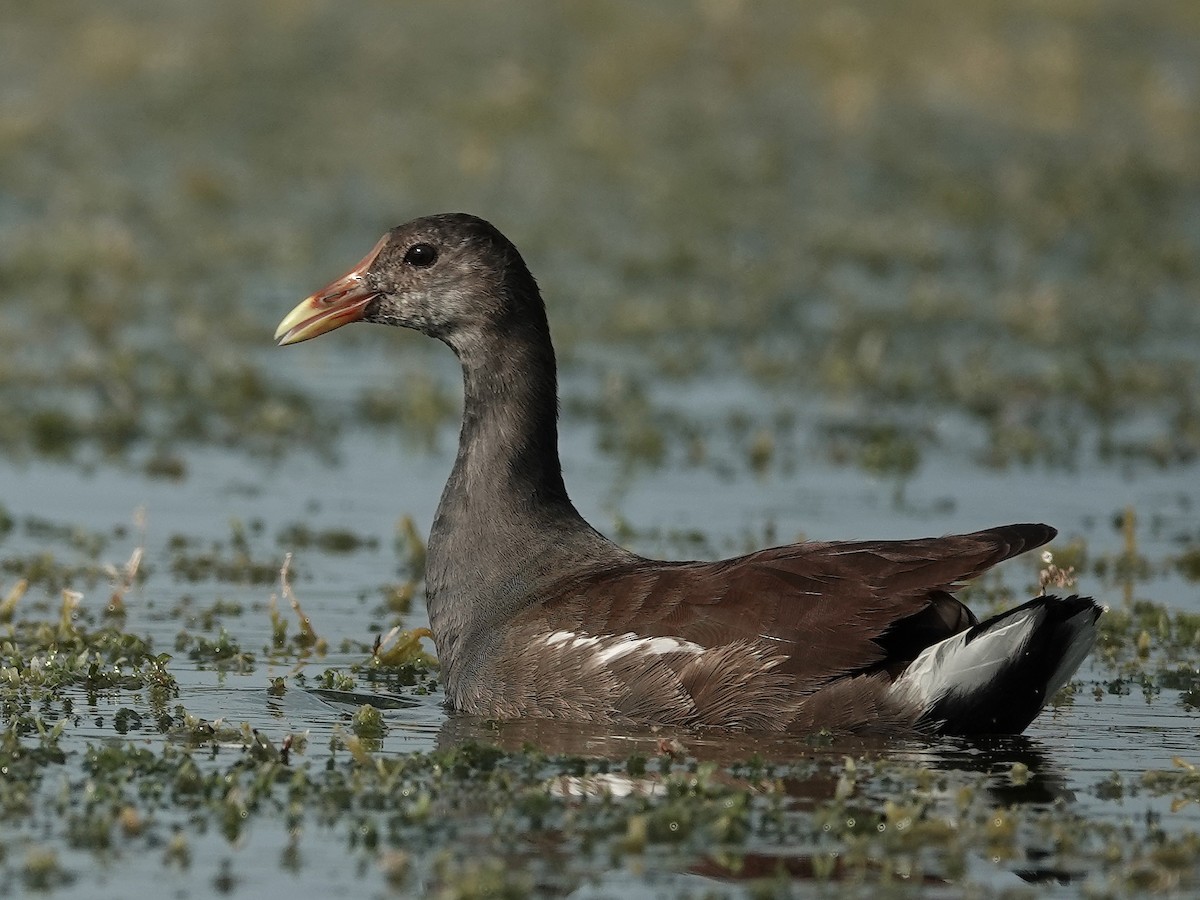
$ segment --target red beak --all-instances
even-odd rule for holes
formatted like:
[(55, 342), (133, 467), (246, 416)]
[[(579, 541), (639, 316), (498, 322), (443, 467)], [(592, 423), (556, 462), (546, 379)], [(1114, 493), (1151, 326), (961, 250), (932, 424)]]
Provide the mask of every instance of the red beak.
[(275, 332), (275, 338), (280, 346), (307, 340), (352, 322), (361, 320), (369, 303), (379, 295), (367, 285), (366, 273), (388, 241), (389, 236), (385, 235), (359, 263), (344, 275), (298, 304), (280, 323)]

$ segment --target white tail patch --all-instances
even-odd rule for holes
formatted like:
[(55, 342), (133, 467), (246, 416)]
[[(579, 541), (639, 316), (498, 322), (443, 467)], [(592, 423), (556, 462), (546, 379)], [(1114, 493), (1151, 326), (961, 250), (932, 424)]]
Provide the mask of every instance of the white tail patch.
[[(987, 686), (1012, 659), (1020, 654), (1045, 617), (1044, 608), (1036, 607), (1018, 612), (1003, 622), (977, 635), (968, 643), (969, 630), (953, 636), (927, 648), (908, 666), (892, 686), (893, 691), (907, 694), (926, 711), (951, 692), (965, 696)], [(1075, 670), (1071, 666), (1066, 677)]]
[[(970, 629), (925, 649), (893, 684), (892, 690), (903, 694), (927, 713), (943, 701), (952, 697), (969, 699), (996, 686), (1000, 677), (1020, 660), (1033, 636), (1045, 627), (1050, 611), (1046, 604), (1061, 602), (1049, 597), (1044, 603), (1035, 603), (1001, 617), (982, 631)], [(1058, 635), (1069, 634), (1067, 646), (1055, 650), (1059, 659), (1053, 671), (1038, 687), (1047, 700), (1066, 684), (1092, 648), (1098, 633), (1096, 622), (1099, 611), (1090, 603), (1069, 618), (1060, 621), (1054, 626)]]

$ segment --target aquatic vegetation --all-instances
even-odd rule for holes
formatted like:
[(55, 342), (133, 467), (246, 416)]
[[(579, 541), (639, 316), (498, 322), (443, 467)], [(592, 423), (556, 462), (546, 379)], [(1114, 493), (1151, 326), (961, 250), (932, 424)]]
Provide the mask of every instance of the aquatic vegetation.
[(368, 426), (393, 431), (427, 449), (436, 449), (438, 437), (442, 430), (456, 425), (461, 404), (453, 387), (419, 370), (404, 375), (392, 386), (365, 388), (357, 403), (356, 418)]
[(180, 632), (175, 643), (175, 652), (184, 653), (200, 667), (213, 666), (219, 669), (243, 672), (252, 671), (256, 663), (255, 655), (251, 652), (243, 650), (238, 642), (222, 627), (216, 639), (210, 639), (202, 635), (191, 635), (186, 632)]
[[(285, 738), (283, 751), (257, 732), (190, 720), (183, 727), (188, 739), (153, 750), (113, 744), (90, 748), (81, 768), (92, 785), (89, 800), (62, 793), (54, 811), (70, 846), (98, 853), (122, 846), (170, 846), (162, 865), (187, 864), (195, 842), (210, 843), (194, 825), (206, 822), (228, 843), (279, 814), (291, 820), (299, 856), (313, 851), (309, 828), (329, 831), (348, 853), (387, 870), (389, 880), (431, 882), (456, 891), (474, 885), (577, 885), (615, 864), (675, 868), (717, 879), (785, 890), (793, 878), (830, 883), (952, 885), (982, 856), (1019, 871), (1031, 866), (1061, 882), (1099, 890), (1195, 885), (1197, 834), (1163, 835), (1153, 826), (1089, 824), (1055, 805), (1016, 807), (999, 800), (1009, 783), (1018, 789), (1040, 775), (1018, 765), (993, 773), (932, 771), (885, 759), (823, 756), (801, 763), (743, 765), (739, 778), (686, 755), (659, 755), (651, 764), (510, 753), (470, 742), (447, 750), (398, 756), (377, 756), (360, 737), (345, 739), (343, 756), (335, 748), (330, 765), (313, 765), (301, 739)], [(1184, 803), (1194, 800), (1193, 767), (1182, 762), (1175, 772), (1148, 772), (1138, 788)], [(364, 706), (356, 716), (355, 731), (381, 728), (378, 712)], [(206, 747), (233, 749), (231, 760), (202, 753)], [(27, 805), (24, 815), (41, 822), (48, 813)]]
[(411, 578), (418, 580), (424, 577), (427, 550), (424, 537), (417, 528), (411, 515), (403, 515), (396, 524), (394, 550), (401, 563), (401, 570)]
[(292, 523), (281, 530), (277, 538), (278, 543), (293, 553), (298, 550), (316, 548), (326, 553), (352, 553), (367, 549), (376, 549), (379, 545), (379, 537), (371, 535), (360, 535), (349, 529), (343, 528), (329, 528), (317, 531), (304, 523)]
[(397, 628), (377, 640), (372, 651), (372, 664), (387, 668), (409, 665), (420, 662), (428, 665), (433, 662), (432, 658), (422, 652), (420, 639), (432, 639), (433, 633), (427, 628), (419, 628), (408, 631), (402, 631)]
[[(192, 543), (182, 536), (175, 536), (172, 540), (170, 570), (177, 579), (190, 582), (213, 580), (235, 583), (264, 584), (272, 582), (278, 574), (282, 559), (263, 560), (255, 558), (248, 529), (242, 522), (236, 520), (231, 522), (229, 542), (215, 542), (206, 550), (192, 549)], [(254, 523), (253, 531), (261, 530), (261, 523)]]
[[(347, 710), (347, 730), (322, 751), (303, 735), (258, 730), (247, 724), (198, 718), (178, 705), (170, 660), (130, 633), (84, 630), (65, 612), (57, 621), (16, 621), (0, 648), (0, 767), (21, 776), (0, 786), (0, 807), (43, 841), (8, 859), (0, 867), (25, 858), (24, 884), (65, 884), (83, 873), (43, 854), (56, 845), (100, 855), (158, 847), (150, 866), (190, 867), (198, 854), (236, 845), (251, 830), (289, 822), (291, 864), (303, 866), (322, 833), (391, 883), (439, 885), (447, 891), (576, 887), (617, 865), (660, 873), (686, 872), (768, 893), (789, 890), (798, 878), (818, 884), (962, 884), (983, 858), (1007, 871), (1039, 871), (1089, 890), (1184, 889), (1196, 885), (1198, 836), (1185, 830), (1164, 833), (1153, 820), (1137, 826), (1087, 818), (1068, 803), (1016, 800), (1017, 796), (1056, 796), (1055, 773), (1018, 741), (993, 747), (981, 761), (930, 769), (914, 748), (841, 750), (836, 735), (816, 735), (801, 758), (705, 762), (704, 743), (686, 734), (642, 738), (633, 754), (584, 756), (502, 748), (469, 740), (437, 751), (383, 755), (380, 742), (397, 724), (386, 698), (418, 697), (430, 689), (428, 662), (401, 664), (377, 653), (360, 667), (327, 671), (315, 682), (359, 705)], [(119, 697), (111, 726), (116, 735), (158, 733), (166, 738), (149, 744), (89, 743), (81, 761), (72, 764), (62, 748), (79, 721), (69, 697), (74, 690)], [(1132, 658), (1151, 668), (1173, 658), (1176, 635), (1190, 642), (1194, 624), (1143, 603), (1106, 629), (1106, 641), (1119, 647), (1146, 626), (1161, 630), (1151, 652)], [(1112, 779), (1094, 786), (1097, 798), (1161, 797), (1175, 810), (1197, 800), (1194, 765), (1181, 759), (1172, 770), (1151, 770), (1135, 783)], [(217, 638), (194, 641), (207, 666), (246, 658), (214, 616)], [(8, 698), (37, 697), (39, 712), (17, 712)], [(1179, 671), (1167, 691), (1200, 683), (1200, 676)], [(423, 635), (420, 628), (398, 643), (410, 653)], [(222, 871), (236, 879), (237, 863)]]

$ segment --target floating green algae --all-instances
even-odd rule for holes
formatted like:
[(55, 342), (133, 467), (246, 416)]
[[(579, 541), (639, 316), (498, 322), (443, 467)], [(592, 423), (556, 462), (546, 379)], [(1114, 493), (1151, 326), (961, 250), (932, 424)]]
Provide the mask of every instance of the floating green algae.
[[(222, 872), (233, 881), (246, 871), (236, 848), (260, 834), (287, 834), (280, 870), (320, 867), (330, 847), (356, 861), (361, 877), (426, 892), (570, 891), (621, 872), (650, 878), (686, 896), (684, 876), (756, 895), (775, 895), (804, 885), (894, 891), (969, 889), (989, 895), (1000, 872), (1099, 893), (1191, 891), (1200, 877), (1195, 852), (1200, 836), (1182, 820), (1168, 826), (1163, 817), (1185, 814), (1196, 799), (1195, 761), (1096, 782), (1089, 790), (1099, 803), (1162, 802), (1161, 811), (1136, 821), (1097, 815), (1071, 795), (1055, 762), (1027, 739), (968, 742), (849, 742), (832, 735), (774, 743), (683, 732), (593, 736), (592, 752), (545, 750), (503, 727), (470, 726), (440, 750), (383, 754), (381, 740), (402, 726), (407, 705), (436, 690), (435, 669), (383, 664), (379, 658), (311, 677), (284, 678), (262, 697), (314, 692), (345, 709), (343, 724), (323, 746), (283, 727), (198, 718), (183, 707), (173, 661), (131, 632), (82, 625), (75, 599), (65, 601), (58, 619), (15, 618), (0, 646), (0, 768), (11, 776), (0, 789), (9, 834), (18, 836), (0, 867), (26, 885), (52, 890), (87, 878), (78, 853), (105, 859), (149, 854), (141, 867), (182, 870), (225, 852)], [(1113, 685), (1128, 682), (1157, 695), (1193, 687), (1200, 676), (1169, 675), (1196, 624), (1146, 600), (1126, 610), (1109, 610), (1102, 647), (1135, 647), (1135, 653), (1099, 654), (1108, 682), (1096, 682), (1101, 697), (1122, 695)], [(246, 610), (192, 619), (218, 667), (238, 654), (221, 620), (243, 622)], [(110, 712), (111, 739), (78, 741), (71, 736), (98, 701)], [(1096, 701), (1086, 681), (1069, 689), (1056, 705)], [(275, 647), (281, 659), (302, 660), (305, 647)], [(1150, 627), (1159, 634), (1140, 654), (1137, 636)]]
[[(131, 464), (161, 478), (189, 478), (188, 451), (221, 445), (258, 458), (337, 452), (339, 437), (364, 426), (400, 431), (414, 448), (436, 446), (457, 410), (457, 377), (435, 348), (403, 341), (404, 378), (376, 360), (383, 336), (338, 336), (338, 344), (366, 350), (350, 365), (270, 353), (268, 333), (280, 310), (323, 283), (395, 221), (453, 206), (487, 214), (516, 239), (542, 280), (566, 370), (580, 372), (597, 356), (628, 359), (627, 372), (702, 390), (706, 377), (743, 377), (795, 398), (834, 397), (844, 408), (798, 421), (806, 433), (843, 434), (823, 449), (850, 464), (902, 472), (936, 446), (939, 417), (960, 417), (974, 457), (987, 466), (1186, 465), (1200, 453), (1197, 341), (1196, 131), (1186, 50), (1196, 30), (1185, 3), (1120, 19), (1108, 8), (1020, 7), (955, 11), (930, 0), (920, 26), (900, 8), (820, 2), (803, 17), (780, 4), (760, 12), (725, 4), (681, 14), (658, 4), (631, 18), (619, 3), (546, 15), (523, 3), (506, 15), (471, 3), (426, 23), (414, 11), (367, 3), (353, 31), (363, 44), (319, 77), (307, 61), (346, 26), (321, 2), (252, 11), (221, 1), (202, 17), (170, 4), (146, 15), (81, 8), (68, 17), (12, 10), (5, 77), (16, 86), (0, 134), (0, 172), (12, 187), (0, 227), (0, 452), (7, 458), (49, 457), (76, 466)], [(600, 444), (608, 453), (661, 461), (675, 437), (632, 409)], [(915, 406), (913, 447), (881, 447), (882, 406)], [(585, 424), (613, 421), (597, 391), (575, 391), (567, 408)], [(158, 35), (195, 34), (204, 51), (168, 51)], [(845, 448), (844, 426), (866, 420), (862, 446)], [(422, 83), (420, 92), (367, 87)], [(762, 467), (761, 450), (738, 464)]]

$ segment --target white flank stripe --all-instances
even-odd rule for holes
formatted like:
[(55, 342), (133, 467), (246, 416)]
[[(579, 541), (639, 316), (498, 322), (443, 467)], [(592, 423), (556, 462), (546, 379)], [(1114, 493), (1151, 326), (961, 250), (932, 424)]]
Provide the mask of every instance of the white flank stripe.
[(617, 642), (596, 653), (598, 661), (603, 664), (631, 653), (639, 653), (658, 655), (676, 652), (685, 652), (695, 654), (703, 652), (703, 648), (695, 643), (670, 637), (636, 638), (630, 635), (618, 637)]
[(600, 643), (600, 637), (581, 635), (567, 631), (558, 631), (552, 633), (543, 640), (549, 646), (555, 646), (569, 641), (572, 647), (587, 647)]
[(607, 645), (597, 651), (594, 659), (596, 663), (602, 665), (629, 654), (661, 655), (678, 652), (698, 654), (703, 652), (703, 647), (690, 641), (669, 637), (638, 638), (632, 634), (605, 636), (601, 637), (578, 634), (564, 630), (551, 633), (544, 639), (544, 643), (551, 647), (566, 645), (572, 648), (592, 647), (600, 644)]
[(546, 636), (546, 647), (556, 647), (561, 643), (571, 642), (571, 647), (589, 647), (596, 643), (600, 643), (600, 638), (587, 635), (578, 635), (573, 631), (554, 631), (553, 634)]

